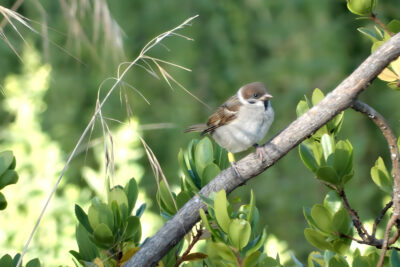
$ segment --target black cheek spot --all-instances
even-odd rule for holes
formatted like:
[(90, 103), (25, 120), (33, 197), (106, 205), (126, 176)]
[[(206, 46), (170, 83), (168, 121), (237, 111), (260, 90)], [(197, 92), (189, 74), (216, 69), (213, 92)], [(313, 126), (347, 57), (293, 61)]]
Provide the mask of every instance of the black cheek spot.
[(265, 110), (267, 110), (269, 105), (269, 100), (265, 101), (264, 100), (264, 104)]

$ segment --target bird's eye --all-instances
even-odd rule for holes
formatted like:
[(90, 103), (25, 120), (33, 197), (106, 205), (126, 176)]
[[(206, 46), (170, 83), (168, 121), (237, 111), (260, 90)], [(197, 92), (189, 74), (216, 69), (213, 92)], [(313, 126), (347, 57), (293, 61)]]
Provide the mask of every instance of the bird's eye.
[(259, 95), (256, 93), (254, 93), (253, 96), (254, 98), (258, 98)]

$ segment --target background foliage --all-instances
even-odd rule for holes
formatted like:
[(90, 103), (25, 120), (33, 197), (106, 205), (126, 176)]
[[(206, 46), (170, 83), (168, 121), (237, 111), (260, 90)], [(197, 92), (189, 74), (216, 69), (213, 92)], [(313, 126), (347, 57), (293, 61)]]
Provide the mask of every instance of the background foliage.
[[(58, 175), (66, 158), (94, 112), (99, 85), (105, 79), (115, 74), (118, 64), (133, 59), (148, 40), (195, 14), (201, 15), (183, 33), (195, 39), (193, 43), (178, 39), (168, 39), (164, 42), (169, 51), (160, 46), (153, 54), (192, 69), (192, 73), (168, 69), (178, 81), (213, 108), (227, 99), (243, 84), (254, 81), (264, 81), (274, 98), (272, 102), (276, 116), (267, 138), (271, 137), (296, 118), (296, 105), (304, 94), (311, 95), (313, 88), (319, 88), (326, 94), (357, 66), (370, 52), (370, 42), (359, 34), (356, 28), (369, 22), (356, 20), (347, 10), (345, 1), (334, 0), (244, 1), (117, 1), (87, 0), (47, 1), (27, 1), (18, 9), (19, 13), (33, 20), (31, 24), (41, 34), (36, 34), (19, 26), (26, 42), (22, 41), (9, 24), (5, 26), (4, 32), (22, 58), (21, 61), (5, 42), (0, 42), (0, 87), (4, 93), (0, 95), (0, 151), (11, 149), (16, 157), (19, 182), (2, 190), (10, 206), (0, 215), (0, 225), (13, 225), (0, 231), (0, 250), (13, 254), (21, 250), (47, 193)], [(158, 158), (168, 180), (177, 186), (179, 182), (177, 153), (195, 136), (182, 134), (183, 129), (190, 124), (205, 121), (211, 111), (178, 88), (171, 90), (166, 83), (153, 78), (138, 67), (129, 74), (128, 81), (150, 101), (150, 106), (133, 91), (127, 92), (134, 117), (129, 126), (110, 120), (114, 143), (124, 151), (115, 155), (116, 168), (121, 174), (115, 175), (115, 184), (125, 184), (129, 177), (135, 177), (142, 191), (139, 200), (148, 202), (148, 209), (140, 221), (151, 215), (152, 228), (142, 235), (146, 236), (158, 229), (153, 215), (160, 213), (156, 205), (150, 205), (155, 199), (157, 187), (149, 164), (135, 134), (124, 135), (121, 128), (134, 129), (137, 124), (141, 133)], [(254, 190), (260, 215), (260, 225), (268, 225), (268, 232), (289, 245), (298, 259), (304, 260), (311, 249), (304, 237), (303, 230), (307, 225), (302, 213), (303, 206), (310, 206), (321, 201), (328, 189), (315, 181), (294, 150), (266, 173), (234, 192), (230, 199), (239, 196), (248, 200), (250, 188)], [(98, 124), (93, 131), (88, 151), (82, 146), (82, 152), (73, 161), (32, 244), (28, 258), (37, 257), (51, 266), (69, 261), (68, 249), (75, 249), (73, 203), (78, 203), (87, 209), (93, 193), (105, 191), (101, 128)], [(339, 138), (350, 140), (354, 148), (354, 164), (356, 171), (348, 186), (352, 193), (349, 197), (353, 207), (362, 209), (361, 219), (373, 218), (380, 208), (384, 194), (375, 188), (369, 177), (369, 172), (379, 154), (388, 163), (389, 157), (385, 141), (373, 124), (362, 116), (350, 110), (345, 112), (345, 118)], [(399, 93), (388, 89), (381, 81), (376, 81), (361, 97), (385, 116), (398, 134), (400, 109), (393, 109), (400, 100)], [(104, 109), (104, 116), (128, 123), (125, 106), (116, 92)], [(399, 7), (395, 0), (379, 2), (376, 12), (384, 22), (397, 18)], [(10, 8), (14, 1), (3, 1), (2, 6)], [(111, 82), (106, 82), (101, 93), (111, 86)]]

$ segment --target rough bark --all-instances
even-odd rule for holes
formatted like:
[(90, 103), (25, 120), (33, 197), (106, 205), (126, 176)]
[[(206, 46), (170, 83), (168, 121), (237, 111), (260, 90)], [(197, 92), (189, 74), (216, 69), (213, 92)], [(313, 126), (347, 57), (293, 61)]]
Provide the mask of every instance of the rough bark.
[[(263, 172), (284, 156), (291, 150), (342, 111), (352, 106), (353, 102), (362, 91), (369, 86), (375, 78), (389, 63), (400, 55), (400, 34), (397, 34), (378, 49), (371, 55), (349, 76), (343, 81), (317, 105), (304, 114), (293, 122), (262, 147), (268, 156), (265, 162), (260, 162), (255, 153), (251, 153), (241, 160), (237, 162), (237, 168), (244, 179), (248, 180)], [(174, 217), (170, 220), (151, 238), (147, 241), (125, 266), (155, 266), (160, 259), (181, 240), (184, 235), (189, 232), (195, 223), (199, 221), (199, 209), (204, 208), (204, 205), (196, 195), (182, 207)], [(200, 191), (200, 194), (208, 196), (210, 192), (224, 189), (229, 193), (237, 187), (241, 185), (243, 181), (235, 176), (235, 172), (231, 167), (223, 171)]]

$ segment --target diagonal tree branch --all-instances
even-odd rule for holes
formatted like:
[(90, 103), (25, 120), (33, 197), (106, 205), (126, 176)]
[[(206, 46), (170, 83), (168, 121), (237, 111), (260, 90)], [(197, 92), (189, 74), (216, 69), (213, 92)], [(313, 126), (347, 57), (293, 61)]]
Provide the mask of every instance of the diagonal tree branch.
[[(370, 56), (348, 77), (330, 93), (318, 104), (305, 113), (263, 146), (264, 151), (268, 157), (265, 162), (260, 162), (254, 152), (250, 154), (241, 160), (237, 162), (237, 167), (243, 179), (236, 178), (234, 169), (230, 168), (223, 171), (200, 191), (200, 194), (208, 196), (210, 192), (224, 189), (229, 193), (243, 183), (242, 179), (249, 180), (264, 171), (271, 166), (291, 150), (339, 113), (344, 110), (352, 106), (353, 102), (356, 98), (375, 78), (389, 63), (400, 55), (400, 34), (397, 34), (380, 47)], [(154, 236), (146, 241), (141, 248), (125, 266), (137, 267), (142, 266), (155, 266), (160, 259), (188, 233), (195, 223), (200, 220), (198, 211), (205, 206), (197, 195), (184, 205), (173, 218), (166, 223)]]

